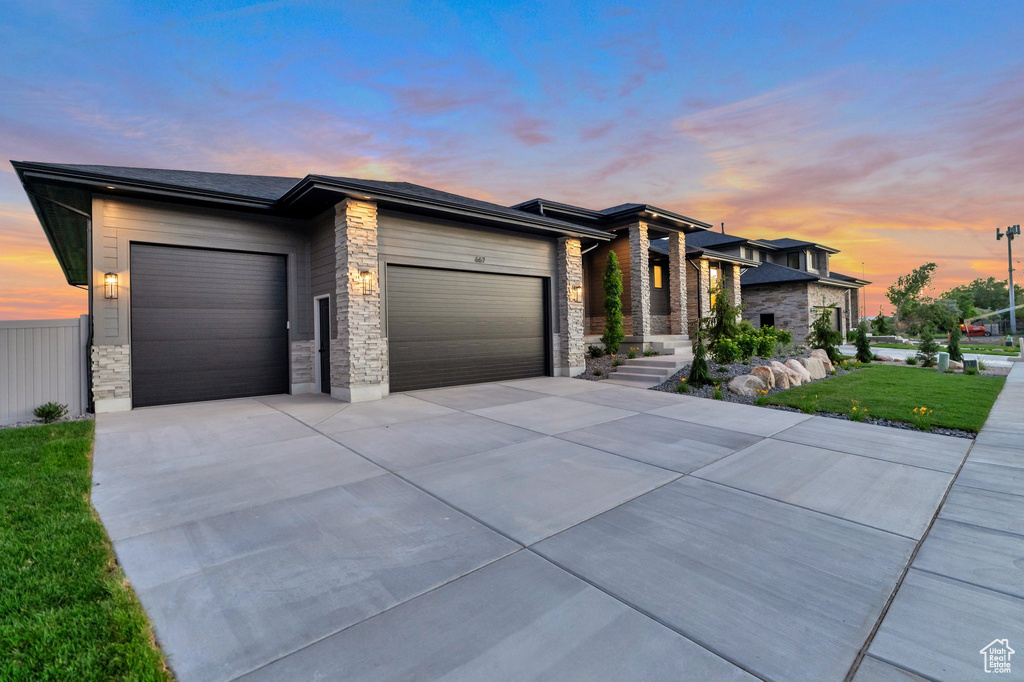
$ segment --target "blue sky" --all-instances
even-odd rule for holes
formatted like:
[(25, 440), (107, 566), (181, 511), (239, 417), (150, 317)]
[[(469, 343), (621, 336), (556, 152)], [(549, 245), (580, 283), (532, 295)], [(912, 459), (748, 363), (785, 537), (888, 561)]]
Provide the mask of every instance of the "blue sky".
[[(407, 180), (508, 204), (539, 195), (599, 207), (635, 200), (661, 205), (750, 236), (805, 236), (842, 248), (835, 265), (856, 272), (862, 260), (875, 285), (871, 302), (881, 303), (883, 286), (914, 265), (935, 259), (942, 284), (1006, 273), (992, 228), (1021, 220), (1024, 177), (1024, 4), (1017, 2), (959, 3), (797, 3), (603, 4), (221, 2), (7, 2), (0, 8), (0, 150), (10, 159), (168, 167), (302, 176), (309, 172)], [(0, 177), (0, 318), (62, 315), (84, 310), (84, 296), (66, 286), (10, 167)]]

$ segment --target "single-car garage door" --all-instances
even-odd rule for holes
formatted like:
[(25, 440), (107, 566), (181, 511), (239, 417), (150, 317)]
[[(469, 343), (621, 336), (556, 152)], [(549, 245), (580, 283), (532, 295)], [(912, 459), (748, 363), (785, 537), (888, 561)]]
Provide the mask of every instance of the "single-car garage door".
[(131, 248), (131, 343), (132, 399), (135, 407), (282, 393), (288, 392), (288, 350), (286, 269), (284, 256), (188, 248), (133, 244)]
[(391, 391), (400, 391), (539, 376), (547, 374), (545, 282), (542, 278), (399, 266), (391, 265), (386, 272), (387, 318)]

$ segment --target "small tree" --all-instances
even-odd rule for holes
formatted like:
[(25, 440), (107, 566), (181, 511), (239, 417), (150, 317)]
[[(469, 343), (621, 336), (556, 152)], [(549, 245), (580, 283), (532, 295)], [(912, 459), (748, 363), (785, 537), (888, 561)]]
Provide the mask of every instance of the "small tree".
[(811, 331), (807, 338), (808, 342), (812, 348), (817, 348), (825, 351), (830, 361), (834, 364), (839, 362), (838, 346), (842, 343), (843, 338), (840, 332), (832, 328), (833, 308), (823, 307), (820, 313), (811, 326)]
[(950, 360), (959, 362), (963, 362), (963, 355), (960, 346), (960, 341), (961, 333), (958, 325), (949, 331), (949, 339), (947, 351), (948, 351)]
[(928, 288), (937, 267), (936, 263), (931, 262), (923, 265), (909, 273), (898, 278), (896, 282), (888, 287), (886, 295), (894, 309), (893, 321), (899, 321), (905, 307), (909, 304), (915, 303), (922, 292)]
[(709, 383), (711, 378), (709, 366), (707, 360), (707, 353), (706, 348), (703, 342), (702, 335), (698, 333), (693, 349), (694, 358), (691, 364), (687, 382), (694, 388), (699, 388)]
[(871, 363), (873, 356), (868, 337), (868, 324), (862, 320), (857, 327), (855, 340), (856, 348), (856, 358), (858, 362), (865, 363)]
[(742, 308), (731, 303), (731, 292), (726, 291), (720, 284), (708, 294), (714, 299), (710, 316), (702, 320), (701, 328), (708, 338), (708, 350), (721, 362), (727, 363), (734, 362), (738, 353), (733, 350), (734, 346), (738, 351), (737, 340), (741, 332), (739, 320)]
[(890, 335), (893, 333), (893, 329), (889, 321), (889, 318), (882, 313), (881, 306), (879, 312), (875, 319), (872, 321), (872, 325), (877, 335)]
[(940, 350), (940, 346), (935, 340), (934, 328), (929, 324), (924, 326), (921, 333), (921, 342), (916, 355), (922, 367), (931, 367), (937, 365), (937, 354)]
[(624, 339), (621, 295), (623, 289), (622, 276), (617, 257), (613, 250), (608, 255), (605, 272), (603, 277), (605, 321), (605, 329), (601, 339), (608, 353), (617, 353), (619, 347)]

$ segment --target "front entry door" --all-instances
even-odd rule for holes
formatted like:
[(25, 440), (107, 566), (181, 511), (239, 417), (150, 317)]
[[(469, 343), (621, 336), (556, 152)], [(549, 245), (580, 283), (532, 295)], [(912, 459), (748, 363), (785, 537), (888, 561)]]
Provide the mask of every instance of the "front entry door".
[(321, 392), (331, 394), (330, 375), (330, 299), (325, 297), (318, 300), (319, 347), (318, 347), (320, 374), (320, 384)]

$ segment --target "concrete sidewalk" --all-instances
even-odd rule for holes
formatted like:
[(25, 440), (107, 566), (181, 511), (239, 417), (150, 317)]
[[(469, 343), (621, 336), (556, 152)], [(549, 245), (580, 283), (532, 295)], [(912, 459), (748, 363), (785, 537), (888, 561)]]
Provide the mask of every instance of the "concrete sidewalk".
[(871, 644), (857, 681), (881, 679), (879, 671), (886, 669), (893, 680), (905, 672), (939, 680), (988, 680), (981, 649), (996, 639), (1008, 639), (1010, 647), (1020, 651), (1019, 663), (1009, 660), (1015, 671), (1007, 679), (1024, 677), (1024, 573), (1024, 366), (1015, 365), (949, 494)]
[(855, 665), (972, 441), (579, 380), (545, 378), (398, 394), (373, 403), (344, 404), (319, 395), (285, 396), (175, 406), (101, 415), (97, 423), (93, 500), (179, 680), (251, 679), (732, 679), (843, 680)]

